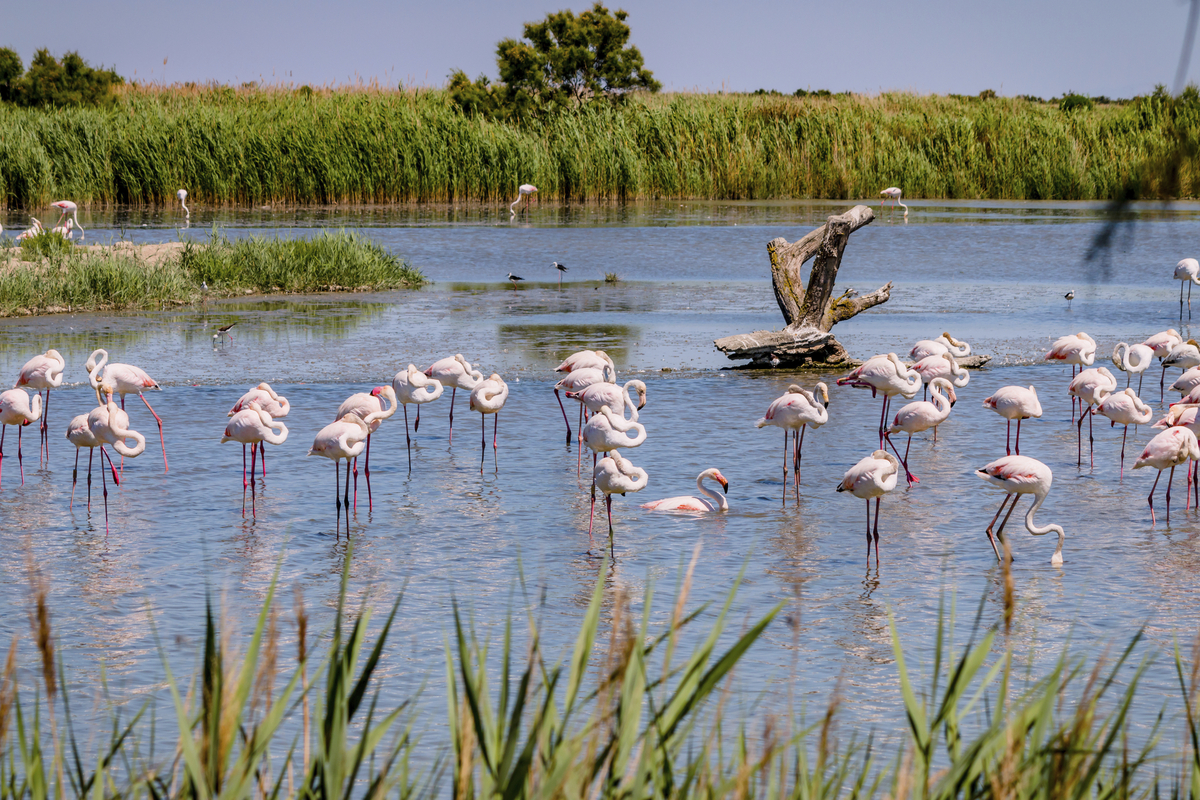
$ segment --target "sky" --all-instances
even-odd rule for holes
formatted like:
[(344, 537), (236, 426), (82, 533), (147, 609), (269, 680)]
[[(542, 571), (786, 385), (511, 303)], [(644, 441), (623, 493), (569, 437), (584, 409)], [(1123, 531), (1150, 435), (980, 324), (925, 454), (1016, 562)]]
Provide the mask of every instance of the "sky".
[[(989, 88), (1004, 96), (1027, 94), (1050, 98), (1068, 92), (1126, 98), (1174, 81), (1188, 10), (1185, 0), (861, 0), (857, 2), (756, 0), (625, 0), (609, 4), (628, 10), (633, 40), (665, 90), (692, 91), (812, 90), (975, 94)], [(56, 55), (75, 49), (91, 64), (113, 67), (122, 75), (141, 81), (239, 83), (253, 81), (322, 85), (377, 79), (386, 84), (441, 86), (453, 68), (496, 77), (494, 47), (501, 38), (520, 36), (522, 25), (568, 6), (579, 13), (589, 6), (581, 0), (512, 0), (498, 3), (457, 0), (347, 0), (335, 3), (312, 0), (201, 0), (197, 2), (59, 0), (53, 6), (20, 3), (6, 11), (0, 31), (0, 47), (15, 48), (27, 65), (36, 48), (47, 47)], [(1200, 58), (1193, 55), (1187, 79), (1200, 83)]]

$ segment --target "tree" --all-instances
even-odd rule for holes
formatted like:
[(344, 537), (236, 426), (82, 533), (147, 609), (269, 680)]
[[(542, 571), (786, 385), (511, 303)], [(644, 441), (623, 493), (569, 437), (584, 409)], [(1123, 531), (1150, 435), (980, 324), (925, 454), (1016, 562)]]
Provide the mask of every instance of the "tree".
[(8, 48), (1, 48), (0, 53), (0, 101), (10, 102), (14, 99), (18, 80), (24, 71), (23, 63), (18, 53)]
[(46, 106), (103, 105), (112, 101), (111, 87), (125, 83), (124, 79), (111, 69), (90, 67), (77, 52), (67, 52), (60, 61), (54, 58), (46, 48), (37, 51), (28, 70), (24, 71), (18, 54), (9, 49), (0, 49), (0, 100), (28, 107)]

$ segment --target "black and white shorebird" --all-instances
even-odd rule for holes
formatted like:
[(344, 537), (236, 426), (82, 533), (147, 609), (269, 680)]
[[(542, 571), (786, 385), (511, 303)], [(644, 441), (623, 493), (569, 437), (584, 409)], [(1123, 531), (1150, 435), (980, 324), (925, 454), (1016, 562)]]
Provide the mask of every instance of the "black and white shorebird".
[(216, 333), (213, 336), (214, 342), (220, 339), (222, 335), (227, 335), (231, 343), (233, 341), (233, 337), (229, 330), (237, 324), (235, 321), (226, 325), (218, 328)]
[(1072, 307), (1071, 306), (1071, 301), (1075, 298), (1075, 293), (1073, 290), (1069, 290), (1064, 296), (1068, 303), (1068, 308)]
[(559, 287), (561, 290), (561, 284), (563, 275), (568, 269), (566, 266), (557, 262), (553, 262), (551, 265), (559, 271)]
[(517, 288), (517, 283), (526, 279), (519, 276), (514, 275), (510, 272), (507, 276), (508, 280), (512, 282), (514, 290), (518, 289)]

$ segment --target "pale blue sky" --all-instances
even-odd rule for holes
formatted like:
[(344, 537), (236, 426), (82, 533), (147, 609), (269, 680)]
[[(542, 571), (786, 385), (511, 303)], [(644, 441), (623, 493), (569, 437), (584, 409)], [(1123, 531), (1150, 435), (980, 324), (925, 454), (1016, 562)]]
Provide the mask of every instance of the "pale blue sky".
[[(855, 2), (754, 0), (674, 2), (659, 0), (625, 0), (617, 5), (629, 10), (634, 42), (666, 89), (702, 91), (813, 88), (875, 92), (892, 89), (973, 94), (990, 87), (1001, 94), (1059, 95), (1065, 90), (1124, 97), (1148, 91), (1157, 83), (1173, 84), (1188, 8), (1182, 0), (1095, 0), (1091, 2), (940, 0), (862, 0)], [(376, 77), (389, 83), (441, 85), (452, 68), (495, 76), (494, 45), (500, 38), (520, 35), (522, 24), (561, 8), (586, 9), (588, 3), (562, 0), (513, 0), (506, 2), (363, 0), (331, 3), (314, 0), (219, 0), (192, 3), (126, 0), (115, 4), (64, 0), (53, 4), (19, 4), (4, 14), (0, 45), (16, 48), (27, 64), (36, 47), (47, 46), (56, 54), (75, 48), (91, 63), (100, 63), (142, 80), (243, 82), (256, 80), (322, 84)], [(1188, 78), (1200, 82), (1200, 59), (1193, 57)]]

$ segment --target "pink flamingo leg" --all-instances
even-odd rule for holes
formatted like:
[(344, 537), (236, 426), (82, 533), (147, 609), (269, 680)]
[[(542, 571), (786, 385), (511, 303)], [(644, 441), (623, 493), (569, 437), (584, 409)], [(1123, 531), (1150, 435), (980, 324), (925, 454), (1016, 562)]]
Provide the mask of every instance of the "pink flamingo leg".
[(796, 449), (795, 462), (794, 467), (795, 481), (798, 487), (800, 482), (801, 474), (802, 452), (803, 440), (806, 429), (806, 425), (802, 425), (799, 434), (799, 440)]
[[(354, 493), (353, 491), (353, 509), (356, 514), (357, 508), (357, 479), (358, 475), (357, 464), (357, 456), (353, 460)], [(349, 514), (350, 507), (349, 502), (346, 506)], [(347, 482), (349, 483), (349, 473), (348, 471)], [(348, 463), (348, 470), (350, 465)]]
[(373, 504), (371, 488), (369, 476), (369, 458), (370, 452), (371, 434), (368, 434), (366, 442), (366, 448), (364, 474), (368, 493), (369, 512), (373, 511)]
[(259, 449), (260, 452), (259, 455), (261, 467), (262, 475), (265, 483), (266, 472), (265, 461), (265, 453), (266, 451), (265, 442), (261, 442)]
[(246, 446), (243, 442), (243, 499), (242, 512), (244, 516), (244, 508), (246, 496), (246, 492), (248, 484), (246, 468), (247, 463), (246, 454)]
[(340, 539), (341, 503), (340, 486), (340, 465), (338, 460), (335, 460), (335, 504), (337, 512), (337, 517), (338, 535)]
[(255, 458), (258, 447), (258, 443), (251, 443), (250, 451), (251, 455), (250, 462), (250, 477), (251, 475), (250, 485), (252, 505), (252, 517), (256, 517), (256, 485), (254, 477), (255, 473)]
[(558, 388), (555, 388), (554, 392), (564, 419), (564, 423), (566, 424), (566, 445), (568, 448), (572, 437), (572, 432), (565, 411)]
[(1172, 466), (1168, 481), (1166, 492), (1166, 517), (1165, 521), (1169, 524), (1169, 516), (1171, 492), (1175, 467)]
[[(889, 435), (885, 434), (884, 439), (887, 445), (891, 447), (893, 451), (901, 462), (906, 472), (906, 479), (910, 488), (912, 484), (920, 482), (918, 478), (910, 473), (907, 464), (907, 459), (908, 449), (906, 446), (906, 453), (904, 457), (901, 457), (898, 451), (895, 447)], [(911, 434), (909, 437), (909, 446), (911, 443)]]
[(610, 547), (610, 558), (615, 562), (615, 543), (611, 512), (612, 504), (612, 495), (606, 495), (605, 500), (608, 516), (609, 535)]
[(593, 528), (594, 520), (595, 498), (595, 492), (594, 481), (591, 496), (591, 508), (589, 516), (589, 553), (594, 545)]
[[(163, 427), (161, 419), (150, 405), (142, 393), (139, 392), (139, 396), (155, 418), (157, 423), (160, 435), (160, 443), (162, 447), (164, 462), (164, 473), (169, 471), (165, 449), (165, 440), (163, 436)], [(124, 396), (122, 396), (122, 408), (124, 403)]]
[(1156, 524), (1155, 514), (1153, 504), (1153, 496), (1156, 489), (1162, 473), (1159, 471), (1148, 497), (1148, 504), (1149, 504), (1152, 516), (1152, 525)]
[(784, 433), (784, 448), (783, 453), (784, 457), (783, 462), (783, 502), (786, 506), (786, 490), (788, 479), (788, 460), (789, 438), (789, 433), (785, 428)]
[(416, 416), (416, 420), (413, 428), (414, 432), (419, 431), (420, 413), (420, 405), (418, 404)]
[(869, 563), (872, 543), (871, 530), (871, 519), (870, 498), (865, 499), (866, 505), (866, 522), (867, 526), (866, 530), (867, 552), (867, 563), (869, 569)]
[(1084, 419), (1082, 412), (1079, 417), (1077, 428), (1077, 467), (1081, 465), (1081, 426)]
[(1015, 443), (1015, 454), (1019, 456), (1019, 440), (1020, 430), (1022, 418), (1018, 417), (1017, 423), (1017, 427)]
[[(403, 408), (406, 428), (406, 445), (408, 456), (408, 468), (411, 473), (411, 440), (409, 434), (409, 424), (407, 416), (407, 404), (403, 404)], [(419, 405), (418, 407), (418, 418), (419, 416)]]
[(0, 483), (2, 483), (2, 465), (4, 456), (3, 453), (3, 443), (4, 435), (8, 425), (0, 425)]
[(1128, 425), (1124, 426), (1124, 431), (1122, 441), (1122, 446), (1120, 458), (1120, 477), (1123, 481), (1123, 467), (1125, 447), (1128, 429)]
[(1089, 421), (1089, 460), (1090, 468), (1094, 470), (1094, 451), (1093, 420), (1094, 416), (1090, 404), (1086, 413)]
[(91, 510), (90, 502), (91, 496), (92, 474), (92, 462), (94, 454), (94, 448), (89, 448), (89, 456), (87, 480), (87, 508), (89, 515)]
[(21, 486), (24, 486), (22, 448), (22, 433), (24, 425), (18, 425), (18, 460), (21, 478)]
[(994, 526), (1010, 499), (1014, 500), (1015, 505), (1016, 494), (1006, 494), (992, 521), (989, 524), (986, 530), (987, 535), (998, 561), (1001, 559), (993, 533)]
[(73, 509), (73, 501), (76, 487), (77, 479), (79, 455), (79, 448), (77, 448), (75, 462), (73, 470), (72, 490), (69, 507)]
[(497, 432), (498, 426), (498, 411), (494, 416), (493, 442), (494, 460), (494, 466), (497, 473), (498, 472)]
[(453, 413), (457, 387), (455, 386), (452, 390), (452, 396), (449, 415), (449, 428), (448, 444), (452, 444), (453, 424)]
[[(876, 496), (875, 501), (875, 512), (874, 535), (876, 561), (877, 569), (879, 565), (879, 533), (878, 529), (879, 513), (881, 498)], [(869, 499), (868, 501), (868, 514), (869, 512)]]
[(110, 457), (101, 445), (100, 449), (101, 453), (101, 471), (105, 511), (106, 531), (106, 537), (109, 532), (109, 523), (107, 501), (108, 494), (104, 470), (104, 461), (107, 457), (110, 470), (112, 473), (114, 484), (118, 486), (120, 485), (116, 469), (112, 462), (111, 455)]
[(39, 462), (41, 464), (43, 448), (45, 453), (45, 462), (48, 467), (49, 456), (48, 447), (49, 440), (47, 424), (48, 408), (50, 393), (49, 388), (45, 392), (45, 400), (43, 406), (42, 420), (40, 426), (41, 439), (42, 443), (39, 452)]

